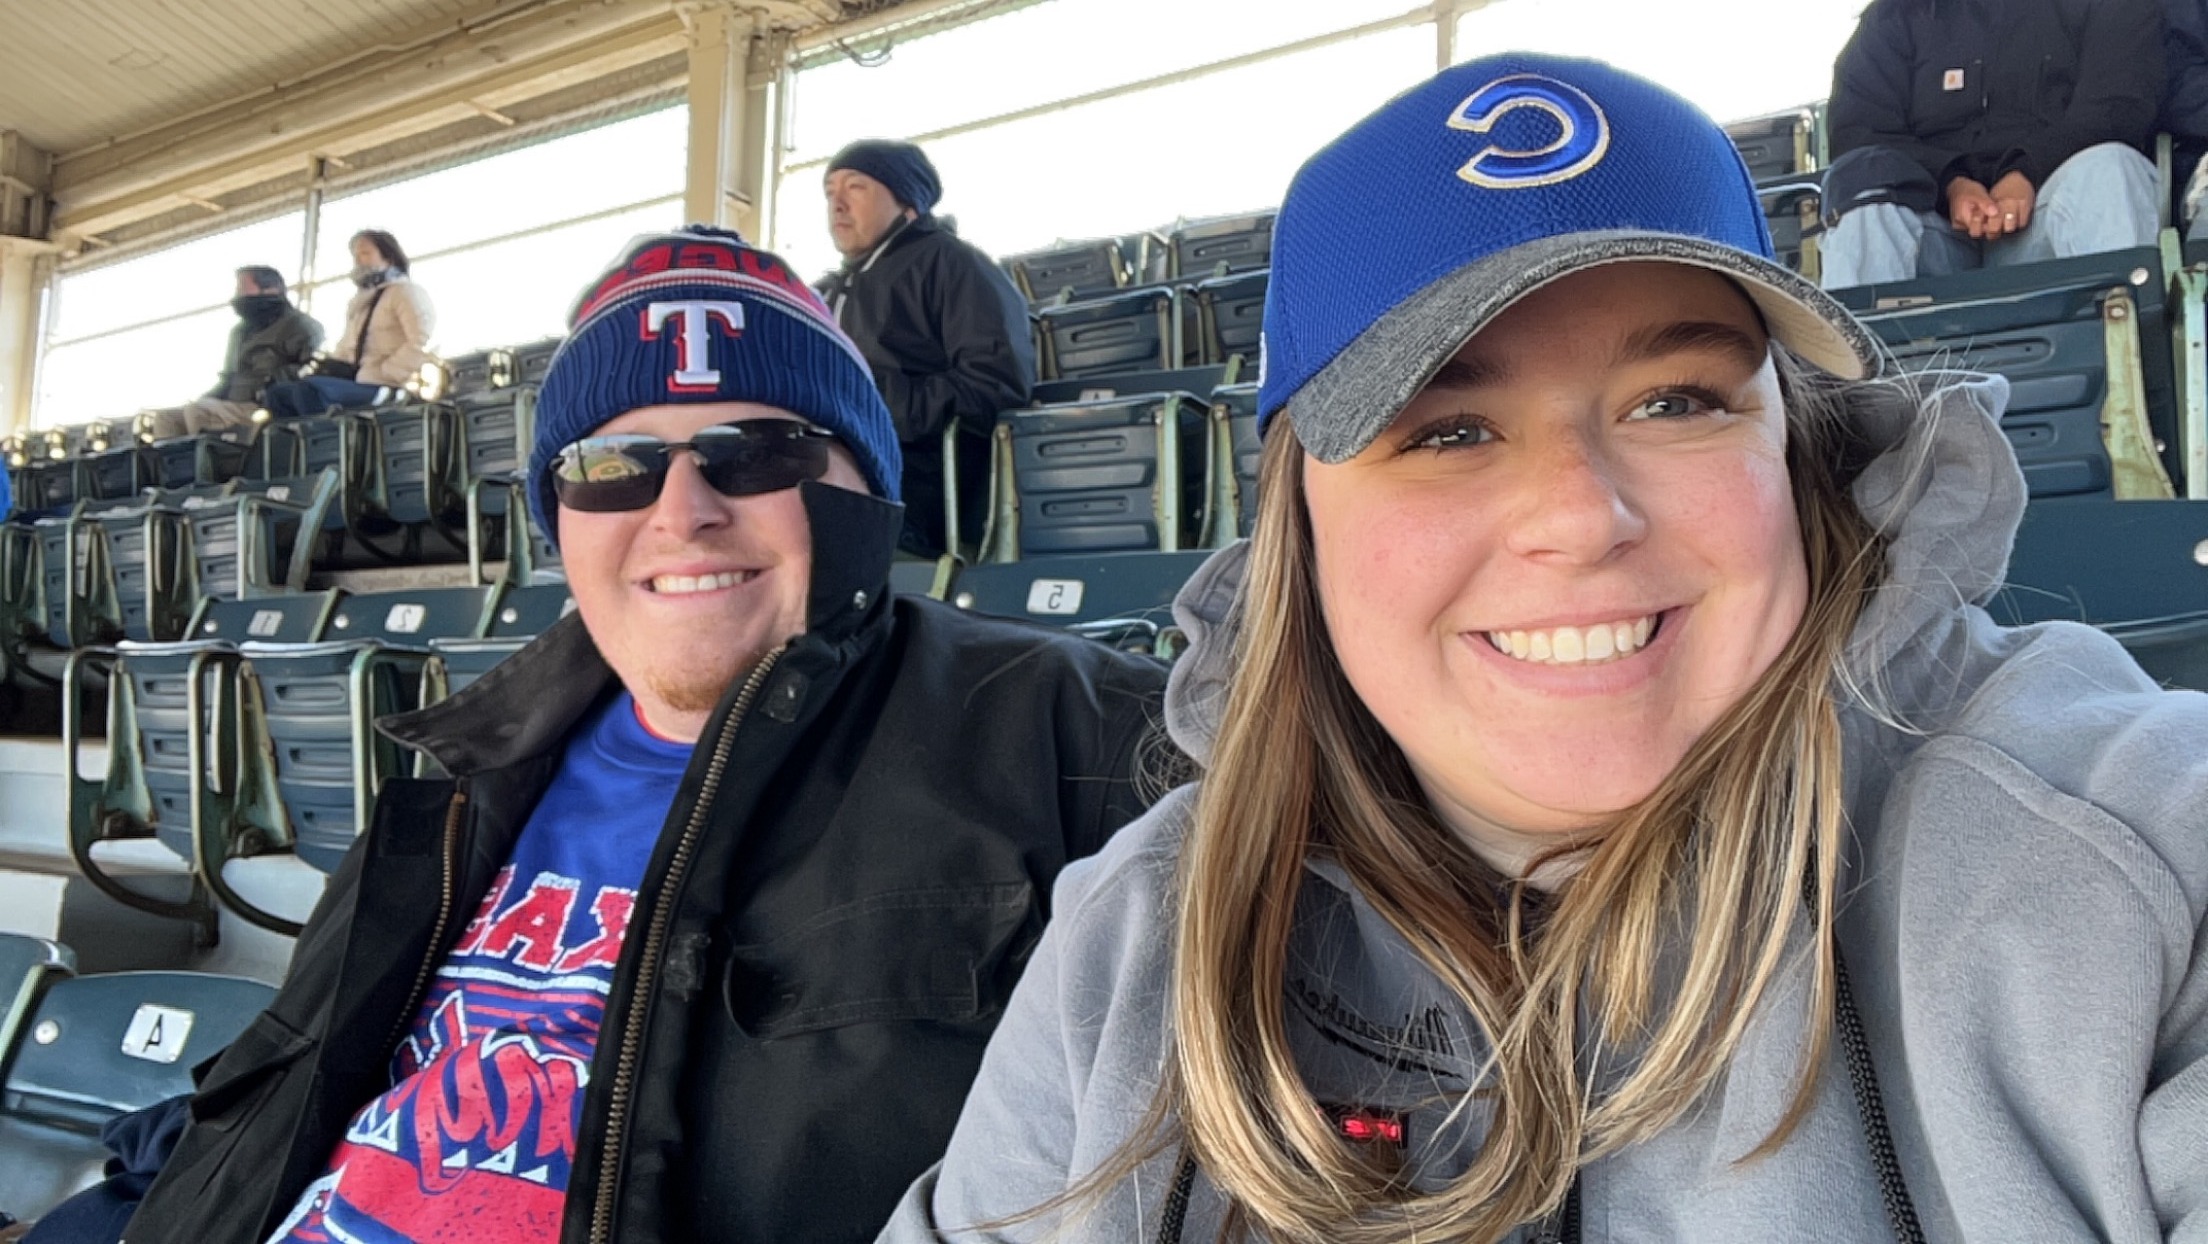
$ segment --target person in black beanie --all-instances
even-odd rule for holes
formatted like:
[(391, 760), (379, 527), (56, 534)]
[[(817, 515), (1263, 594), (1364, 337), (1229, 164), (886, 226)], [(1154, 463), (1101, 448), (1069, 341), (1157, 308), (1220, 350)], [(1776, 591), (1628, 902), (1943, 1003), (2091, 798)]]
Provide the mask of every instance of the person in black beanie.
[(894, 421), (904, 456), (905, 525), (899, 547), (908, 554), (932, 558), (948, 551), (942, 439), (946, 427), (955, 426), (961, 543), (977, 542), (986, 518), (990, 431), (999, 412), (1026, 405), (1035, 379), (1034, 348), (1023, 297), (989, 256), (956, 236), (953, 225), (931, 214), (943, 191), (937, 171), (918, 145), (872, 138), (852, 143), (834, 156), (824, 180), (829, 229), (845, 263), (816, 286), (865, 356)]

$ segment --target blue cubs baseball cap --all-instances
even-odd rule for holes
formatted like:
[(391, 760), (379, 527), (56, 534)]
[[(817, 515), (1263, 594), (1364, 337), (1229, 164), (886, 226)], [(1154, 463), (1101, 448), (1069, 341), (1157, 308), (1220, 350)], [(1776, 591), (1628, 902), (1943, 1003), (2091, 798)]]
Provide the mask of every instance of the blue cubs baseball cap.
[(1393, 99), (1308, 160), (1296, 174), (1276, 220), (1261, 354), (1260, 427), (1285, 409), (1305, 450), (1324, 462), (1341, 462), (1364, 450), (1477, 330), (1524, 296), (1572, 272), (1615, 262), (1662, 261), (1702, 267), (1730, 277), (1755, 304), (1772, 336), (1807, 362), (1854, 379), (1879, 371), (1880, 346), (1838, 302), (1776, 260), (1754, 184), (1725, 131), (1680, 96), (1599, 61), (1510, 52), (1457, 65)]

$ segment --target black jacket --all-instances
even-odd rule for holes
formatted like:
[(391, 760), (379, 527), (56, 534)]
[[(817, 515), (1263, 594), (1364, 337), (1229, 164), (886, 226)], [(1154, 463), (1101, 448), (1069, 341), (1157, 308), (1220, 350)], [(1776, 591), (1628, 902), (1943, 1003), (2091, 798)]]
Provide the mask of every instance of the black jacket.
[(2147, 150), (2160, 102), (2165, 68), (2160, 0), (1874, 0), (1836, 62), (1829, 111), (1832, 155), (1876, 144), (1903, 151), (1933, 176), (1942, 192), (1960, 175), (1989, 186), (2011, 171), (2020, 171), (2038, 188), (2065, 159), (2090, 146), (2112, 141)]
[[(2172, 132), (2180, 143), (2195, 148), (2208, 143), (2208, 0), (2166, 0), (2167, 52), (2168, 77), (2160, 126)], [(2180, 169), (2177, 175), (2181, 182), (2190, 170)]]
[(958, 422), (962, 538), (977, 541), (987, 512), (988, 442), (997, 414), (1026, 405), (1036, 377), (1034, 346), (1024, 298), (995, 263), (932, 216), (921, 216), (896, 230), (865, 259), (847, 264), (820, 282), (819, 289), (868, 361), (895, 422), (904, 449), (905, 549), (929, 557), (945, 551), (940, 437), (946, 424)]
[[(1165, 671), (1154, 662), (1039, 628), (978, 618), (933, 602), (883, 595), (896, 507), (830, 486), (802, 484), (816, 548), (810, 630), (728, 695), (700, 742), (635, 901), (590, 1071), (561, 1240), (871, 1241), (911, 1179), (941, 1155), (990, 1034), (1046, 918), (1052, 879), (1142, 809), (1130, 774), (1151, 732)], [(552, 776), (563, 738), (612, 681), (578, 619), (572, 618), (444, 704), (386, 722), (387, 734), (431, 751), (454, 780), (393, 780), (298, 942), (288, 979), (272, 1005), (207, 1072), (190, 1107), (195, 1119), (132, 1223), (131, 1244), (259, 1244), (319, 1174), (356, 1109), (387, 1088), (393, 1046)]]
[(273, 321), (257, 329), (243, 317), (233, 328), (226, 353), (224, 371), (207, 397), (240, 402), (258, 402), (262, 389), (279, 381), (296, 379), (302, 366), (312, 358), (324, 339), (321, 323), (289, 304)]

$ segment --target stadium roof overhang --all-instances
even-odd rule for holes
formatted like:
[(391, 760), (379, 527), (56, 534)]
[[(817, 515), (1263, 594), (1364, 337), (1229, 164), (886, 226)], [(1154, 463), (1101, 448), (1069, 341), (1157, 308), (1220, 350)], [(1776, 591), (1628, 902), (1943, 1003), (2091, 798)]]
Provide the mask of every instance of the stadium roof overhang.
[[(0, 193), (31, 204), (29, 233), (50, 235), (69, 249), (138, 246), (291, 207), (318, 177), (330, 186), (385, 178), (681, 97), (696, 20), (704, 9), (746, 22), (793, 58), (853, 52), (1035, 0), (315, 0), (223, 0), (179, 6), (170, 0), (113, 0), (97, 5), (0, 5), (0, 136)], [(0, 200), (0, 232), (25, 231)]]

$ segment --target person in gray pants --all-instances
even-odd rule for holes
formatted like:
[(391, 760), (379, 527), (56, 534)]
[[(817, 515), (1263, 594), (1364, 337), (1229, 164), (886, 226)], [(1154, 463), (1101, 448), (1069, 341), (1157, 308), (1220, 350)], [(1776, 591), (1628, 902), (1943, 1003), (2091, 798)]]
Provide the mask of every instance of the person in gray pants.
[(1874, 0), (1836, 62), (1830, 105), (1831, 146), (1837, 156), (1826, 180), (1822, 283), (1837, 288), (2153, 245), (2159, 218), (2157, 172), (2148, 156), (2164, 82), (2164, 21), (2157, 0), (2098, 0), (2091, 5), (2039, 0)]

